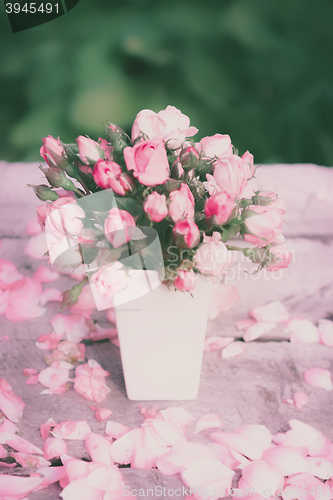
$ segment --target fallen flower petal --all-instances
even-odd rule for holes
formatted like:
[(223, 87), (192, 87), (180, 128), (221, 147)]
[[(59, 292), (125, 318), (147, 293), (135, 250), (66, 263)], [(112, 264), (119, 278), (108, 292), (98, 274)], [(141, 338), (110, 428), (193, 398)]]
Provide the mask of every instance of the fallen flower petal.
[(211, 293), (210, 303), (208, 317), (209, 320), (212, 320), (218, 317), (221, 312), (227, 311), (233, 307), (239, 299), (239, 295), (237, 287), (233, 285), (225, 284), (220, 284), (216, 285), (213, 285)]
[(6, 458), (8, 454), (7, 450), (1, 445), (3, 444), (0, 444), (0, 459)]
[(24, 369), (23, 370), (23, 375), (29, 377), (27, 376), (35, 375), (37, 372), (37, 370), (32, 368), (26, 368)]
[(38, 379), (41, 384), (48, 388), (52, 391), (56, 391), (67, 383), (69, 379), (69, 369), (60, 367), (47, 367), (39, 373)]
[(328, 346), (333, 346), (333, 321), (327, 320), (328, 319), (323, 319), (319, 321), (318, 330), (320, 343), (321, 343)]
[(42, 482), (44, 478), (38, 477), (25, 477), (8, 475), (0, 474), (0, 497), (3, 496), (5, 500), (6, 500), (12, 497), (13, 500), (18, 499), (22, 499), (29, 493), (36, 489)]
[(8, 304), (4, 314), (7, 319), (14, 322), (18, 322), (42, 316), (47, 310), (39, 306), (40, 299), (42, 291), (41, 283), (37, 280), (26, 277), (21, 280), (14, 283), (9, 290)]
[(270, 322), (275, 323), (286, 322), (289, 318), (289, 314), (284, 305), (279, 301), (273, 301), (263, 306), (257, 307), (252, 309), (249, 313), (250, 317), (254, 319), (259, 322)]
[(51, 282), (56, 280), (60, 277), (59, 273), (52, 270), (45, 266), (40, 266), (36, 272), (34, 273), (34, 277), (38, 280), (43, 283), (46, 283)]
[(30, 454), (19, 452), (12, 452), (11, 455), (15, 460), (18, 463), (23, 467), (33, 468), (42, 467), (48, 467), (52, 464), (47, 460), (45, 458)]
[[(228, 496), (231, 488), (231, 483), (234, 472), (223, 464), (214, 459), (204, 458), (196, 458), (185, 465), (181, 473), (182, 480), (184, 481), (185, 485), (194, 490), (194, 497), (198, 500), (216, 500), (222, 496), (218, 493), (221, 490), (226, 492), (223, 496)], [(211, 493), (207, 494), (209, 490)]]
[(67, 445), (65, 441), (63, 439), (59, 438), (54, 438), (50, 437), (52, 438), (47, 438), (45, 442), (44, 441), (43, 450), (44, 458), (48, 460), (52, 460), (51, 459), (60, 457), (62, 455), (67, 454)]
[(239, 427), (233, 431), (235, 435), (236, 434), (249, 438), (257, 443), (264, 448), (268, 448), (271, 443), (272, 437), (271, 433), (265, 426), (257, 424), (249, 424)]
[(307, 468), (306, 472), (315, 476), (321, 479), (326, 480), (332, 478), (333, 474), (333, 464), (328, 460), (322, 457), (306, 457), (305, 460)]
[(252, 326), (251, 325), (243, 335), (243, 338), (245, 342), (253, 341), (254, 340), (260, 337), (264, 334), (270, 331), (275, 328), (276, 328), (277, 324), (275, 323), (262, 322), (258, 322)]
[(153, 407), (149, 409), (150, 408), (142, 407), (142, 408), (140, 412), (145, 418), (155, 418), (158, 412), (158, 408), (157, 406), (153, 406)]
[(203, 430), (213, 428), (218, 428), (222, 427), (223, 424), (221, 423), (220, 418), (218, 414), (210, 413), (203, 416), (197, 420), (195, 429), (194, 434), (196, 434), (202, 431)]
[(87, 364), (80, 365), (76, 368), (75, 373), (74, 388), (76, 392), (86, 398), (86, 399), (95, 401), (99, 403), (103, 401), (111, 390), (105, 383), (105, 377), (110, 375), (108, 371), (103, 370), (101, 366), (94, 360), (89, 360)]
[(22, 417), (25, 404), (20, 397), (15, 395), (12, 390), (11, 386), (7, 383), (5, 379), (0, 379), (0, 409), (7, 418), (13, 422), (19, 422)]
[(283, 487), (284, 481), (283, 475), (280, 469), (263, 461), (259, 461), (257, 462), (251, 463), (243, 468), (242, 472), (242, 476), (247, 483), (258, 493), (265, 498), (269, 499), (270, 497), (275, 495), (276, 491)]
[(91, 487), (86, 484), (86, 479), (77, 479), (69, 483), (63, 490), (59, 495), (65, 500), (71, 500), (75, 499), (86, 500), (103, 500), (104, 493), (99, 489)]
[(86, 483), (87, 485), (101, 490), (105, 492), (108, 491), (119, 490), (123, 490), (124, 486), (123, 478), (121, 473), (117, 467), (113, 465), (105, 466), (104, 465), (97, 468), (88, 475), (86, 479)]
[(15, 450), (19, 452), (30, 454), (37, 454), (44, 455), (42, 450), (25, 439), (21, 437), (16, 434), (6, 431), (0, 433), (0, 443), (5, 444), (11, 446)]
[(285, 433), (286, 438), (282, 445), (289, 446), (296, 448), (306, 447), (310, 456), (324, 456), (330, 454), (330, 441), (319, 431), (307, 424), (296, 419), (289, 420), (289, 424), (291, 429)]
[(299, 473), (307, 472), (307, 466), (306, 462), (304, 458), (296, 449), (286, 446), (277, 446), (264, 451), (263, 455), (263, 459), (269, 464), (274, 466), (281, 470), (281, 471), (284, 476), (288, 476)]
[(244, 319), (236, 322), (236, 328), (241, 331), (246, 330), (257, 323), (256, 322), (254, 319)]
[(105, 431), (106, 435), (112, 438), (117, 439), (118, 439), (128, 433), (130, 430), (126, 425), (119, 423), (118, 423), (111, 420), (107, 422)]
[(26, 384), (29, 385), (34, 385), (38, 383), (39, 381), (39, 375), (38, 373), (36, 374), (31, 376), (26, 380)]
[(186, 425), (190, 423), (195, 420), (193, 416), (188, 412), (182, 408), (178, 407), (170, 407), (166, 409), (159, 411), (156, 415), (156, 420), (163, 420), (171, 423), (175, 425)]
[(64, 421), (54, 427), (51, 433), (54, 437), (59, 438), (74, 440), (85, 440), (87, 436), (91, 431), (90, 427), (86, 421)]
[(305, 319), (295, 319), (288, 323), (286, 331), (291, 333), (290, 340), (291, 343), (315, 343), (319, 342), (319, 335), (317, 327), (310, 321)]
[(110, 449), (110, 453), (111, 457), (116, 463), (123, 464), (127, 464), (131, 463), (135, 453), (136, 448), (138, 445), (142, 445), (142, 437), (140, 428), (136, 428), (131, 430), (111, 444)]
[(109, 440), (97, 433), (90, 432), (86, 437), (85, 441), (85, 445), (88, 452), (90, 456), (92, 461), (95, 462), (102, 463), (106, 465), (113, 465), (114, 461), (111, 459), (110, 452), (110, 447), (111, 445)]
[(47, 303), (51, 301), (56, 301), (61, 302), (62, 300), (62, 292), (55, 288), (46, 288), (42, 293), (40, 299), (40, 305), (43, 306)]
[(211, 351), (220, 350), (224, 348), (235, 340), (234, 339), (233, 337), (223, 337), (213, 336), (205, 339), (204, 346), (204, 351), (207, 352)]
[(232, 357), (237, 356), (243, 353), (244, 353), (245, 350), (241, 342), (233, 342), (227, 346), (223, 349), (221, 355), (223, 359), (226, 359)]
[(11, 421), (5, 418), (1, 418), (3, 419), (0, 419), (0, 432), (4, 432), (7, 431), (15, 434), (16, 433), (18, 432), (18, 427)]
[[(4, 336), (0, 337), (0, 341), (9, 341), (10, 339), (8, 335), (2, 335)], [(1, 315), (1, 310), (0, 313)]]
[(308, 400), (308, 397), (306, 393), (302, 392), (296, 392), (294, 395), (294, 399), (295, 405), (298, 410), (301, 410), (302, 407), (307, 404)]
[(259, 460), (262, 456), (263, 451), (264, 447), (249, 437), (240, 435), (238, 434), (222, 432), (211, 433), (211, 438), (216, 441), (220, 444), (230, 449), (237, 451), (246, 457), (252, 460)]
[(46, 439), (51, 428), (55, 427), (57, 424), (53, 419), (52, 417), (48, 419), (46, 423), (40, 425), (40, 431), (43, 439)]
[(39, 349), (44, 350), (51, 350), (56, 349), (58, 344), (62, 339), (62, 335), (58, 335), (54, 333), (50, 333), (48, 334), (43, 334), (39, 336), (36, 345)]
[(112, 413), (112, 410), (104, 408), (90, 407), (91, 409), (95, 411), (95, 418), (100, 422), (107, 419)]
[(332, 390), (333, 388), (330, 371), (320, 368), (313, 368), (307, 370), (304, 374), (304, 380), (310, 385), (314, 387), (319, 387), (328, 390)]

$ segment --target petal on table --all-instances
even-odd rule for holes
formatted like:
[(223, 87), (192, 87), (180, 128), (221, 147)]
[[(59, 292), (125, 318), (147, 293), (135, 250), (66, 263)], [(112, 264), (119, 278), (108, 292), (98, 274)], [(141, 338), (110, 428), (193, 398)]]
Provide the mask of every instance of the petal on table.
[(263, 461), (257, 461), (245, 466), (242, 471), (242, 476), (247, 483), (258, 493), (265, 498), (269, 498), (275, 495), (276, 491), (283, 487), (284, 481), (283, 475), (280, 469)]
[(85, 500), (103, 500), (104, 493), (99, 489), (91, 487), (86, 484), (86, 479), (78, 479), (69, 483), (63, 490), (59, 495), (65, 500), (72, 500), (76, 499)]
[(310, 386), (322, 388), (328, 390), (332, 390), (333, 388), (331, 377), (331, 373), (328, 370), (320, 368), (314, 368), (306, 370), (304, 374), (304, 379)]
[(264, 451), (263, 455), (263, 459), (269, 464), (279, 468), (284, 476), (288, 476), (294, 474), (300, 473), (307, 472), (307, 466), (306, 462), (304, 458), (296, 449), (286, 446), (281, 446), (281, 445), (269, 449)]
[(328, 346), (333, 346), (333, 321), (327, 320), (328, 319), (323, 319), (319, 321), (318, 330), (320, 343), (321, 343)]
[(14, 394), (11, 387), (5, 379), (0, 379), (0, 409), (7, 418), (13, 422), (19, 422), (22, 417), (25, 404), (20, 397)]
[(211, 351), (221, 350), (234, 341), (234, 337), (224, 337), (213, 336), (206, 338), (204, 344), (204, 351), (208, 352)]
[(20, 452), (12, 452), (11, 455), (15, 460), (18, 463), (23, 467), (31, 468), (44, 467), (48, 467), (52, 465), (49, 461), (42, 457), (26, 453)]
[(298, 410), (301, 410), (303, 406), (307, 404), (308, 402), (308, 397), (306, 393), (299, 391), (294, 394), (294, 399), (295, 405)]
[(40, 299), (40, 305), (43, 306), (47, 303), (51, 301), (56, 301), (61, 302), (62, 300), (62, 292), (55, 288), (46, 288), (42, 293)]
[(104, 465), (98, 467), (87, 476), (86, 480), (86, 484), (91, 487), (99, 489), (103, 491), (121, 490), (124, 486), (123, 478), (121, 473), (117, 467), (113, 465)]
[(264, 449), (269, 447), (271, 443), (272, 437), (271, 433), (265, 426), (257, 424), (249, 424), (237, 428), (234, 433), (251, 439), (258, 443)]
[(72, 440), (85, 440), (87, 436), (91, 431), (90, 427), (86, 421), (65, 421), (56, 425), (51, 432), (54, 437)]
[(287, 310), (283, 304), (279, 301), (274, 301), (265, 305), (254, 308), (249, 312), (250, 317), (254, 319), (259, 322), (271, 322), (275, 323), (286, 322), (289, 318), (289, 314)]
[(227, 346), (223, 349), (221, 355), (223, 359), (225, 359), (243, 354), (245, 350), (241, 342), (233, 342)]
[(266, 333), (276, 328), (277, 324), (275, 323), (262, 322), (258, 322), (252, 326), (251, 325), (243, 335), (243, 338), (245, 342), (249, 342), (254, 340), (260, 337)]
[(326, 480), (332, 478), (333, 474), (333, 463), (323, 457), (306, 457), (305, 459), (307, 466), (307, 472), (321, 479)]
[(251, 438), (237, 434), (231, 433), (222, 432), (220, 433), (212, 433), (211, 438), (216, 441), (220, 444), (230, 449), (237, 451), (246, 457), (252, 460), (258, 460), (261, 458), (263, 450), (263, 446), (259, 444)]
[(319, 334), (318, 329), (311, 321), (304, 319), (294, 319), (288, 323), (288, 328), (287, 326), (286, 332), (290, 332), (290, 343), (319, 343)]
[(170, 407), (166, 409), (159, 411), (156, 415), (156, 419), (160, 419), (171, 423), (175, 425), (186, 425), (190, 423), (195, 420), (193, 416), (188, 412), (182, 408), (178, 407)]
[(105, 420), (111, 416), (112, 412), (112, 410), (105, 408), (101, 408), (93, 407), (91, 406), (90, 408), (95, 411), (95, 418), (100, 422)]
[(57, 280), (60, 276), (58, 272), (56, 272), (45, 266), (40, 266), (34, 274), (34, 277), (38, 280), (43, 283), (46, 283), (51, 282)]
[(110, 441), (101, 435), (96, 433), (90, 432), (87, 436), (85, 440), (85, 445), (88, 452), (93, 462), (98, 462), (102, 463), (106, 465), (113, 465), (114, 461), (111, 459), (110, 452), (110, 445), (111, 447)]
[(63, 440), (64, 439), (51, 437), (52, 438), (47, 438), (45, 442), (44, 441), (43, 450), (44, 458), (48, 460), (50, 460), (54, 458), (58, 458), (62, 455), (67, 454), (67, 445), (65, 441)]
[[(234, 472), (230, 469), (215, 459), (203, 458), (196, 458), (186, 464), (182, 470), (181, 475), (182, 479), (186, 486), (195, 489), (194, 494), (196, 499), (216, 500), (222, 496), (227, 496), (231, 488), (231, 483)], [(219, 494), (219, 490), (224, 490), (225, 494), (223, 495)], [(214, 493), (214, 488), (218, 491)], [(209, 489), (212, 493), (209, 495)]]
[(7, 497), (14, 497), (13, 500), (17, 497), (21, 499), (26, 495), (37, 488), (42, 482), (43, 478), (35, 476), (33, 477), (27, 477), (7, 475), (0, 474), (0, 496)]
[(6, 431), (0, 433), (0, 443), (5, 444), (11, 446), (15, 450), (19, 452), (30, 454), (37, 454), (44, 455), (42, 450), (25, 439), (21, 437), (16, 434)]
[(117, 439), (118, 439), (128, 433), (131, 430), (125, 425), (111, 420), (106, 423), (106, 427), (105, 431), (106, 435), (112, 438)]
[(203, 416), (197, 420), (195, 429), (194, 434), (196, 434), (202, 431), (203, 430), (213, 428), (219, 428), (223, 425), (218, 414), (210, 413)]

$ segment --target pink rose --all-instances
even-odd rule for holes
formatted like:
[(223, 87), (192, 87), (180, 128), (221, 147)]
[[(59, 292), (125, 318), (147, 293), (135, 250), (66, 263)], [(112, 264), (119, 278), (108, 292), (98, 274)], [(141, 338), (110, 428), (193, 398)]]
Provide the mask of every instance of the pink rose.
[(197, 148), (204, 158), (212, 158), (216, 156), (220, 158), (224, 158), (233, 155), (233, 151), (230, 136), (228, 135), (215, 134), (214, 136), (205, 137), (201, 140), (199, 144), (196, 144)]
[(253, 206), (245, 210), (243, 214), (245, 217), (245, 224), (246, 228), (249, 232), (244, 234), (244, 240), (258, 247), (266, 246), (272, 242), (277, 235), (281, 232), (282, 226), (282, 217), (283, 213), (279, 208), (275, 208), (270, 205), (264, 206), (259, 205), (257, 206)]
[(145, 200), (143, 204), (143, 208), (149, 219), (154, 222), (160, 222), (166, 217), (168, 213), (168, 209), (166, 201), (166, 196), (156, 193), (158, 192), (154, 192), (148, 196)]
[(221, 189), (229, 194), (234, 197), (238, 197), (243, 189), (247, 182), (247, 176), (248, 172), (245, 163), (236, 155), (232, 155), (227, 158), (216, 161), (213, 175), (217, 183)]
[(147, 141), (142, 141), (138, 143), (133, 147), (124, 147), (124, 156), (126, 164), (128, 170), (133, 170), (133, 174), (141, 184), (148, 186), (154, 186), (165, 183), (169, 176), (169, 164), (163, 141), (159, 139), (155, 139)]
[(65, 235), (69, 234), (75, 236), (80, 234), (84, 227), (83, 223), (80, 219), (85, 218), (85, 213), (83, 209), (77, 205), (77, 203), (75, 199), (69, 196), (60, 198), (53, 202), (51, 206), (48, 207), (45, 223), (46, 230), (48, 230), (58, 238), (61, 239)]
[(192, 270), (178, 269), (178, 275), (174, 282), (175, 287), (180, 290), (183, 291), (190, 291), (195, 289), (197, 281), (197, 274)]
[(255, 169), (254, 168), (254, 158), (252, 154), (248, 151), (246, 151), (241, 157), (241, 158), (245, 163), (248, 171), (247, 175), (247, 179), (250, 179), (254, 174)]
[(200, 241), (200, 233), (199, 229), (192, 219), (188, 219), (177, 222), (173, 229), (173, 236), (175, 242), (179, 248), (192, 248), (198, 245)]
[(266, 259), (266, 264), (265, 269), (272, 272), (284, 268), (288, 268), (292, 260), (292, 254), (287, 248), (285, 243), (285, 239), (282, 234), (278, 234), (274, 239), (268, 252), (272, 255), (271, 260), (267, 261)]
[(79, 136), (76, 140), (78, 146), (80, 158), (85, 165), (89, 165), (90, 162), (95, 162), (100, 159), (103, 154), (103, 150), (99, 147), (98, 143), (89, 138), (83, 136)]
[(167, 108), (157, 113), (147, 109), (141, 111), (137, 116), (133, 124), (132, 131), (132, 142), (142, 133), (146, 135), (150, 139), (161, 139), (165, 142), (168, 142), (168, 147), (175, 149), (179, 148), (186, 138), (194, 135), (199, 131), (194, 127), (190, 127), (190, 119), (179, 110), (173, 106), (167, 106)]
[(42, 140), (43, 145), (40, 149), (40, 153), (45, 162), (51, 167), (57, 165), (58, 163), (53, 153), (57, 156), (63, 156), (65, 151), (59, 139), (55, 139), (50, 135)]
[[(282, 215), (286, 212), (286, 208), (283, 202), (279, 199), (277, 194), (273, 192), (264, 192), (260, 191), (258, 195), (259, 200), (262, 196), (265, 201), (265, 203), (259, 201), (259, 204), (265, 205), (278, 210), (280, 211)], [(267, 198), (267, 203), (266, 201)]]
[(131, 214), (124, 210), (120, 210), (116, 207), (115, 207), (108, 211), (108, 216), (104, 223), (104, 227), (105, 235), (108, 240), (113, 246), (114, 248), (118, 248), (127, 242), (130, 241), (134, 234), (136, 227), (135, 222)]
[(214, 225), (220, 225), (225, 223), (229, 218), (234, 208), (235, 204), (235, 199), (226, 192), (221, 192), (214, 195), (207, 199), (205, 206), (205, 213), (208, 223)]
[(179, 189), (171, 192), (170, 194), (169, 215), (176, 224), (179, 221), (184, 218), (189, 218), (193, 219), (194, 215), (194, 198), (187, 184), (182, 183)]
[(123, 196), (127, 193), (133, 191), (134, 187), (134, 182), (130, 175), (122, 172), (121, 168), (116, 162), (100, 159), (95, 163), (93, 170), (93, 177), (95, 182), (100, 188), (105, 189), (111, 188), (117, 194)]
[(204, 186), (211, 196), (216, 194), (221, 191), (221, 189), (219, 185), (217, 183), (214, 177), (210, 174), (206, 174), (206, 177), (207, 181), (203, 182)]
[(126, 272), (122, 269), (124, 264), (118, 261), (113, 264), (101, 267), (97, 272), (93, 274), (91, 278), (94, 283), (99, 294), (103, 297), (107, 299), (111, 299), (114, 294), (119, 292), (128, 286), (128, 277)]
[(189, 172), (197, 167), (199, 162), (199, 154), (197, 150), (192, 146), (187, 146), (189, 147), (184, 147), (184, 149), (180, 152), (179, 157), (179, 161), (186, 172)]
[(44, 205), (39, 205), (36, 210), (37, 212), (37, 216), (36, 218), (38, 223), (42, 229), (44, 228), (45, 224), (45, 222), (49, 207), (50, 206), (46, 204)]
[(204, 236), (203, 242), (199, 247), (196, 252), (193, 259), (196, 267), (201, 273), (209, 275), (219, 276), (225, 272), (233, 263), (233, 257), (221, 240), (221, 234), (214, 231), (212, 237)]

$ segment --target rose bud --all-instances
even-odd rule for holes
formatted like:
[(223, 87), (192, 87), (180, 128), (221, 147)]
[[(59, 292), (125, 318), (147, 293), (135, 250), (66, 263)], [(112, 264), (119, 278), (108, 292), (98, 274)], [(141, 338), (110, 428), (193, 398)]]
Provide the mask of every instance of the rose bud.
[(194, 198), (187, 184), (182, 183), (179, 189), (175, 190), (170, 193), (169, 215), (176, 224), (179, 221), (184, 218), (189, 218), (193, 219), (194, 215)]
[(78, 146), (80, 158), (85, 165), (89, 165), (89, 163), (95, 163), (99, 158), (104, 157), (104, 152), (102, 148), (96, 142), (89, 138), (83, 136), (79, 136), (76, 140)]
[(188, 172), (194, 169), (198, 166), (199, 160), (199, 154), (195, 148), (191, 146), (186, 148), (185, 148), (181, 151), (179, 156), (179, 160), (182, 165), (185, 172)]
[(208, 223), (212, 225), (220, 225), (225, 223), (229, 218), (234, 208), (235, 199), (226, 192), (220, 192), (210, 197), (207, 201), (205, 205), (205, 213)]
[(54, 201), (59, 198), (58, 194), (47, 186), (45, 185), (37, 185), (39, 186), (27, 184), (29, 185), (28, 186), (33, 188), (35, 195), (42, 201), (46, 201), (51, 200), (49, 201)]
[(67, 178), (64, 172), (60, 169), (56, 168), (48, 169), (44, 169), (41, 167), (39, 167), (46, 177), (48, 181), (52, 186), (57, 188), (61, 187), (66, 190), (69, 191), (76, 191), (77, 188), (75, 186), (72, 181)]
[(166, 196), (158, 193), (154, 191), (153, 193), (148, 196), (143, 203), (143, 207), (144, 211), (150, 220), (154, 222), (160, 222), (166, 217), (168, 213), (168, 209), (166, 201)]
[(40, 153), (45, 162), (51, 167), (56, 166), (60, 163), (65, 152), (63, 147), (59, 139), (55, 139), (50, 135), (42, 140), (43, 145), (40, 149)]
[(178, 222), (173, 229), (173, 237), (175, 242), (179, 248), (191, 248), (195, 247), (199, 244), (200, 240), (200, 232), (198, 226), (194, 222), (194, 221), (190, 219), (186, 219)]
[(180, 162), (178, 161), (177, 161), (172, 165), (170, 174), (171, 178), (178, 180), (183, 176), (184, 172), (184, 170)]
[(155, 139), (148, 141), (142, 141), (138, 143), (133, 147), (125, 147), (124, 152), (124, 157), (126, 164), (128, 170), (133, 170), (133, 174), (141, 184), (148, 186), (155, 186), (164, 183), (169, 177), (169, 164), (163, 140)]
[(93, 170), (93, 177), (95, 182), (99, 187), (103, 189), (107, 189), (111, 188), (117, 194), (123, 196), (128, 193), (133, 192), (135, 188), (135, 183), (133, 178), (127, 173), (123, 173), (121, 168), (116, 162), (99, 159), (95, 164)]
[(135, 221), (130, 213), (125, 210), (120, 210), (116, 207), (114, 207), (108, 212), (108, 216), (104, 223), (104, 230), (105, 236), (114, 248), (118, 248), (127, 242), (131, 240), (135, 233), (136, 228)]
[(72, 290), (67, 290), (62, 294), (62, 298), (61, 309), (67, 307), (71, 307), (77, 303), (83, 287), (87, 280), (87, 278), (82, 281), (82, 282), (75, 285), (70, 289)]
[(184, 291), (191, 291), (195, 289), (197, 281), (197, 277), (196, 272), (195, 274), (193, 270), (178, 269), (178, 275), (174, 282), (174, 286), (179, 290)]

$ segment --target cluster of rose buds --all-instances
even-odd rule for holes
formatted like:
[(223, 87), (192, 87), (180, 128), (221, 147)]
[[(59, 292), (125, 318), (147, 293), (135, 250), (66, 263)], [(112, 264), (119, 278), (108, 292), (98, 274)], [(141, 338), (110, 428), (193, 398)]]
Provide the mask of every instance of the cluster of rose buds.
[[(50, 136), (44, 138), (40, 152), (49, 168), (41, 168), (49, 185), (33, 186), (36, 196), (48, 204), (38, 207), (38, 220), (52, 235), (49, 246), (51, 261), (74, 267), (83, 262), (99, 263), (99, 270), (93, 274), (92, 279), (100, 293), (108, 298), (127, 285), (126, 267), (121, 263), (122, 256), (128, 252), (128, 243), (136, 239), (136, 228), (151, 227), (158, 233), (163, 253), (166, 282), (183, 291), (195, 289), (197, 273), (221, 277), (233, 263), (232, 250), (238, 250), (262, 268), (272, 271), (289, 266), (292, 254), (287, 250), (281, 231), (284, 205), (273, 192), (254, 192), (249, 183), (255, 172), (252, 154), (247, 151), (241, 157), (236, 153), (228, 135), (215, 134), (195, 142), (193, 136), (199, 131), (191, 125), (189, 118), (173, 106), (156, 113), (150, 110), (142, 110), (134, 121), (130, 137), (120, 128), (110, 123), (107, 127), (107, 140), (100, 138), (96, 141), (80, 135), (74, 144), (66, 144)], [(82, 202), (86, 196), (97, 194), (104, 190), (113, 190), (115, 205), (93, 207)], [(254, 247), (239, 248), (225, 244), (238, 235)]]

